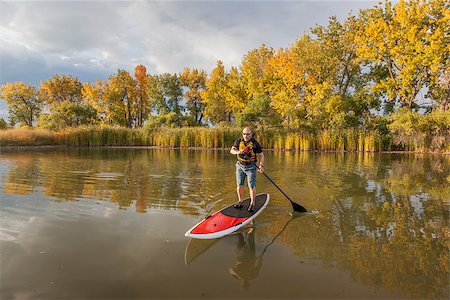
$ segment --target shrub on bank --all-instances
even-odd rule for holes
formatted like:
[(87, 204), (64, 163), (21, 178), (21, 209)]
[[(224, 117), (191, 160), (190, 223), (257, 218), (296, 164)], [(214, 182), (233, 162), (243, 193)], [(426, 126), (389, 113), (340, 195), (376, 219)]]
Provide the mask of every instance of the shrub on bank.
[(449, 152), (450, 148), (450, 111), (436, 110), (426, 115), (422, 115), (405, 108), (403, 108), (396, 111), (391, 117), (391, 122), (388, 127), (393, 136), (393, 141), (401, 150), (412, 151), (426, 151), (428, 150)]

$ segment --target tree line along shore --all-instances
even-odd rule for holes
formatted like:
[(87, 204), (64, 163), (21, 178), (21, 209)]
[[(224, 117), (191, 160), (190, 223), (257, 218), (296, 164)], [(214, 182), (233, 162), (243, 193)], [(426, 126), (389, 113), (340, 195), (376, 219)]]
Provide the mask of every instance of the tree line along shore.
[(359, 151), (411, 151), (448, 153), (450, 149), (450, 34), (450, 6), (444, 0), (414, 0), (382, 3), (339, 21), (336, 17), (330, 17), (327, 25), (314, 27), (294, 41), (291, 46), (276, 50), (263, 44), (244, 55), (240, 65), (226, 69), (220, 59), (209, 74), (203, 69), (184, 68), (180, 73), (153, 74), (143, 65), (136, 65), (133, 74), (120, 68), (105, 81), (81, 82), (75, 75), (57, 74), (35, 86), (20, 82), (6, 83), (0, 87), (0, 98), (6, 102), (9, 110), (9, 120), (0, 119), (0, 146), (53, 145), (82, 146), (137, 146), (223, 148), (230, 146), (244, 125), (255, 129), (262, 144), (268, 149)]

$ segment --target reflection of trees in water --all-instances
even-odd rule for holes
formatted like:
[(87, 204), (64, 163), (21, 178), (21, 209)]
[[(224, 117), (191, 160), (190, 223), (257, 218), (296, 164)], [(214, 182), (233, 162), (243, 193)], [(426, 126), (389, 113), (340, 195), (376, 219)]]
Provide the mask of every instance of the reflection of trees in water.
[[(419, 217), (411, 206), (408, 198), (403, 198), (395, 203), (370, 208), (365, 210), (360, 208), (342, 207), (326, 211), (297, 220), (280, 236), (279, 241), (291, 249), (294, 254), (300, 257), (319, 258), (324, 268), (335, 268), (348, 271), (352, 278), (359, 282), (375, 287), (383, 288), (394, 293), (399, 293), (410, 297), (427, 298), (448, 298), (449, 255), (447, 242), (448, 234), (448, 219), (443, 210), (441, 219), (423, 217)], [(259, 229), (260, 233), (264, 236), (274, 235), (279, 228), (283, 225), (283, 221), (274, 219), (270, 226)], [(445, 204), (440, 208), (445, 211)]]
[[(27, 195), (41, 188), (44, 195), (52, 198), (56, 201), (73, 201), (83, 198), (116, 203), (121, 208), (125, 208), (135, 205), (136, 212), (144, 212), (151, 207), (166, 209), (178, 209), (188, 214), (197, 214), (209, 206), (212, 199), (229, 190), (229, 186), (217, 181), (217, 165), (222, 163), (223, 152), (213, 151), (176, 151), (168, 149), (151, 150), (95, 149), (74, 149), (67, 151), (51, 151), (44, 153), (10, 153), (6, 159), (11, 162), (3, 187), (4, 193)], [(224, 182), (228, 178), (222, 177)]]
[[(299, 256), (315, 257), (321, 259), (325, 267), (338, 267), (349, 271), (352, 276), (362, 282), (412, 296), (442, 298), (448, 297), (449, 254), (448, 249), (448, 231), (450, 188), (450, 158), (445, 156), (357, 154), (326, 154), (303, 152), (279, 154), (275, 152), (267, 159), (275, 166), (271, 174), (275, 181), (284, 187), (291, 186), (293, 191), (300, 192), (308, 208), (318, 208), (321, 213), (297, 220), (277, 239), (292, 249), (293, 253)], [(224, 170), (234, 172), (232, 161), (224, 162), (225, 152), (209, 151), (137, 150), (83, 150), (62, 152), (36, 153), (11, 153), (4, 157), (10, 165), (2, 188), (4, 193), (17, 194), (31, 194), (41, 187), (45, 195), (60, 201), (90, 198), (117, 203), (121, 207), (129, 207), (134, 204), (138, 212), (144, 212), (151, 207), (179, 210), (186, 214), (193, 215), (203, 212), (210, 205), (214, 211), (219, 205), (220, 195), (234, 189), (234, 177), (223, 174)], [(269, 226), (258, 229), (262, 236), (275, 236), (286, 223), (282, 220), (274, 219)], [(98, 176), (106, 172), (112, 176)]]
[(25, 156), (21, 156), (16, 159), (12, 162), (12, 166), (10, 166), (9, 173), (10, 175), (6, 178), (2, 188), (4, 193), (9, 194), (27, 195), (35, 191), (35, 190), (40, 184), (40, 174), (39, 170), (40, 164), (38, 158), (32, 158)]
[[(289, 230), (280, 238), (298, 255), (320, 258), (325, 266), (336, 267), (348, 270), (352, 276), (361, 282), (411, 296), (423, 298), (448, 298), (449, 253), (448, 249), (449, 189), (448, 179), (449, 169), (449, 157), (436, 157), (387, 155), (371, 161), (366, 160), (353, 166), (347, 162), (340, 164), (335, 162), (323, 163), (333, 155), (324, 158), (319, 155), (318, 159), (308, 160), (295, 166), (301, 171), (318, 175), (322, 172), (328, 174), (318, 189), (323, 189), (333, 203), (333, 207), (322, 210), (320, 214), (304, 220), (305, 224), (299, 225), (296, 232)], [(303, 185), (309, 186), (308, 180), (303, 179)], [(351, 160), (356, 161), (360, 159), (355, 155)], [(270, 234), (275, 230), (269, 228)], [(316, 181), (312, 186), (319, 185)]]
[[(371, 224), (366, 225), (365, 231), (349, 237), (351, 245), (348, 258), (353, 257), (357, 260), (348, 259), (344, 262), (348, 265), (356, 264), (358, 267), (354, 273), (361, 281), (380, 284), (392, 290), (403, 290), (410, 291), (412, 295), (422, 297), (439, 297), (446, 287), (448, 280), (449, 262), (448, 249), (445, 244), (445, 223), (443, 218), (438, 226), (432, 225), (435, 221), (420, 217), (414, 210), (408, 197), (403, 197), (395, 203), (386, 201), (382, 207), (372, 207), (366, 212), (366, 216), (372, 220)], [(377, 275), (369, 278), (366, 273)]]

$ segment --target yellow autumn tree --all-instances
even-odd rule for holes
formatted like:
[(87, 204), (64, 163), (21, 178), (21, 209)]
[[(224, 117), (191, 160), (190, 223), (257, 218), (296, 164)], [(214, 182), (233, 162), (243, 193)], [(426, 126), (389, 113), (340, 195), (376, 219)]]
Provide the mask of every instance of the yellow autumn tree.
[(5, 100), (9, 110), (10, 120), (12, 124), (17, 122), (21, 125), (32, 127), (34, 122), (41, 113), (43, 105), (41, 98), (38, 97), (38, 93), (35, 87), (21, 82), (15, 82), (13, 83), (8, 83), (0, 87), (0, 99)]
[(274, 56), (273, 49), (263, 44), (259, 48), (249, 51), (243, 58), (241, 65), (239, 69), (246, 95), (248, 99), (245, 103), (245, 107), (241, 112), (236, 114), (236, 121), (239, 126), (244, 126), (247, 124), (254, 124), (259, 127), (263, 128), (265, 127), (279, 124), (279, 119), (271, 104), (269, 85), (272, 79), (271, 74), (268, 70), (268, 66), (270, 59)]
[(222, 61), (217, 61), (216, 66), (212, 71), (205, 83), (206, 87), (201, 93), (201, 96), (205, 105), (204, 116), (213, 124), (218, 124), (223, 121), (231, 122), (231, 111), (229, 106), (228, 108), (226, 104), (227, 90), (227, 75)]
[(131, 128), (131, 127), (135, 126), (136, 115), (132, 112), (135, 105), (136, 99), (136, 82), (128, 72), (124, 70), (118, 69), (117, 73), (109, 77), (108, 82), (108, 86), (109, 88), (106, 99), (106, 104), (111, 115), (111, 118), (115, 124)]
[(263, 44), (259, 47), (260, 48), (249, 51), (243, 58), (240, 70), (242, 74), (245, 84), (248, 93), (251, 98), (255, 98), (261, 95), (268, 95), (268, 86), (271, 79), (267, 71), (268, 64), (269, 60), (273, 57), (273, 49)]
[(302, 88), (305, 82), (305, 79), (303, 75), (302, 68), (298, 63), (298, 61), (292, 51), (288, 49), (280, 49), (268, 63), (268, 71), (273, 79), (269, 82), (268, 86), (271, 96), (271, 102), (274, 109), (289, 123), (300, 103), (302, 92)]
[(62, 75), (55, 75), (50, 79), (45, 81), (41, 81), (41, 87), (39, 88), (39, 92), (40, 96), (47, 104), (51, 104), (55, 102), (59, 102), (68, 101), (79, 104), (83, 102), (82, 93), (82, 83), (75, 77), (68, 75)]
[[(297, 122), (303, 123), (304, 122), (317, 126), (326, 125), (326, 121), (330, 113), (329, 109), (339, 110), (341, 104), (333, 94), (333, 74), (337, 73), (334, 58), (328, 56), (320, 42), (308, 35), (304, 35), (295, 42), (291, 48), (296, 67), (300, 69), (303, 82), (296, 87), (298, 98), (296, 104), (296, 108)], [(335, 105), (326, 105), (333, 102)]]
[(378, 106), (378, 101), (366, 87), (368, 80), (362, 71), (361, 60), (357, 57), (355, 38), (358, 24), (355, 17), (351, 16), (341, 23), (335, 17), (331, 17), (327, 26), (317, 26), (311, 29), (311, 34), (305, 34), (301, 37), (288, 49), (280, 49), (269, 61), (267, 70), (269, 81), (269, 90), (271, 97), (271, 105), (289, 126), (305, 125), (314, 127), (331, 128), (343, 128), (357, 126), (364, 122), (370, 109)]
[(450, 55), (450, 37), (448, 33), (450, 26), (450, 9), (445, 0), (416, 0), (408, 1), (400, 0), (394, 5), (388, 1), (373, 8), (361, 12), (360, 19), (362, 23), (361, 31), (355, 39), (358, 45), (357, 52), (358, 56), (364, 59), (377, 77), (372, 89), (387, 96), (390, 101), (412, 108), (416, 105), (415, 100), (419, 92), (426, 87), (436, 88), (440, 78), (448, 67), (448, 59)]
[(147, 118), (150, 112), (149, 102), (149, 98), (147, 92), (148, 78), (145, 66), (141, 65), (137, 65), (135, 69), (136, 91), (136, 99), (134, 107), (135, 113), (137, 119), (135, 124), (139, 127), (142, 127), (144, 122)]
[(227, 87), (225, 90), (225, 104), (228, 110), (233, 112), (233, 114), (239, 113), (243, 111), (247, 104), (249, 100), (249, 96), (246, 89), (242, 74), (239, 71), (237, 67), (232, 67), (226, 78), (227, 82), (226, 83)]
[(100, 80), (96, 80), (95, 84), (89, 83), (83, 83), (82, 93), (85, 103), (90, 106), (97, 111), (97, 116), (98, 120), (101, 125), (112, 124), (113, 121), (112, 112), (110, 108), (108, 99), (110, 90), (107, 82)]
[(39, 89), (39, 96), (48, 106), (49, 112), (41, 115), (38, 121), (38, 127), (56, 130), (68, 127), (75, 127), (81, 125), (93, 124), (97, 123), (97, 113), (92, 106), (85, 102), (85, 98), (83, 96), (83, 85), (78, 78), (68, 75), (54, 75), (49, 80), (41, 81), (41, 86)]

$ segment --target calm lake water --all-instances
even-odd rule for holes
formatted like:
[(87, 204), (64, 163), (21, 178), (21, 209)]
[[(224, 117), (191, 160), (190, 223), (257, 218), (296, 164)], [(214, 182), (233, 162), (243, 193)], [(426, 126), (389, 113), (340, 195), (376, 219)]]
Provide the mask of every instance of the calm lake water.
[(416, 298), (449, 299), (449, 248), (450, 156), (394, 154), (363, 154), (288, 152), (266, 152), (266, 172), (294, 201), (306, 207), (311, 213), (290, 216), (291, 206), (284, 196), (260, 173), (257, 179), (257, 191), (271, 193), (271, 203), (255, 221), (253, 227), (217, 240), (191, 240), (183, 236), (186, 231), (205, 216), (235, 201), (234, 157), (225, 151), (164, 150), (148, 149), (72, 149), (44, 151), (0, 152), (0, 299), (196, 298), (294, 298), (298, 299), (321, 298)]

